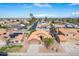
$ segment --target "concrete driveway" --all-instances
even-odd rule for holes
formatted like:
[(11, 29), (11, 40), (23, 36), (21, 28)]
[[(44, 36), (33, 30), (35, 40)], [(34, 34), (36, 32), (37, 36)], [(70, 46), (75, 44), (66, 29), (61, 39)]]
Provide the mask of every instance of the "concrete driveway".
[(37, 55), (39, 52), (39, 47), (43, 45), (37, 44), (30, 44), (28, 50), (27, 51), (27, 55)]

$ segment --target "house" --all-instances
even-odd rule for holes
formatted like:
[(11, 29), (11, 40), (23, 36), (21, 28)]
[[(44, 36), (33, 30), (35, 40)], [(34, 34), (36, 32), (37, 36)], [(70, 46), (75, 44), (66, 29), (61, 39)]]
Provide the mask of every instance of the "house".
[(63, 35), (58, 35), (58, 40), (59, 38), (60, 42), (67, 42), (67, 37)]
[(11, 28), (19, 30), (22, 29), (26, 28), (27, 27), (23, 24), (15, 24), (11, 26), (13, 27)]
[(57, 28), (65, 28), (65, 25), (61, 24), (54, 24), (54, 27)]
[(1, 19), (0, 24), (4, 24), (4, 20), (3, 22)]
[(5, 29), (1, 28), (0, 31), (0, 37), (6, 38), (10, 37), (8, 36), (9, 34), (9, 32)]
[(49, 37), (52, 38), (52, 37), (49, 32), (46, 31), (41, 29), (42, 30), (38, 30), (32, 33), (28, 38), (28, 42), (31, 44), (40, 44), (41, 43), (43, 38)]
[(50, 31), (49, 27), (50, 29), (50, 27), (48, 23), (39, 23), (36, 28), (36, 30), (42, 29), (48, 31)]
[(72, 24), (68, 24), (70, 23), (64, 25), (66, 26), (64, 27), (69, 28), (74, 28), (74, 25)]
[(59, 35), (58, 36), (61, 42), (65, 41), (66, 43), (66, 41), (75, 40), (79, 40), (79, 36), (78, 38), (79, 34), (76, 29), (72, 28), (59, 28), (58, 31), (59, 31)]
[(75, 28), (79, 28), (79, 25), (74, 25)]
[(23, 42), (25, 35), (24, 33), (12, 33), (8, 36), (10, 36), (10, 45), (14, 45), (21, 44)]
[(6, 40), (7, 41), (9, 37), (9, 35), (8, 37), (9, 33), (6, 29), (1, 28), (0, 31), (0, 47), (6, 46), (7, 44)]

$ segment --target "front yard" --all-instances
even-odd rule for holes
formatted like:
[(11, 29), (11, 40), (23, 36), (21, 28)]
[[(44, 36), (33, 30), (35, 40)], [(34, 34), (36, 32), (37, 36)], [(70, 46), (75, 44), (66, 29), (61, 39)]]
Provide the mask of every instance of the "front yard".
[(2, 47), (0, 48), (0, 52), (20, 52), (20, 50), (22, 47), (22, 45), (12, 45), (14, 46)]

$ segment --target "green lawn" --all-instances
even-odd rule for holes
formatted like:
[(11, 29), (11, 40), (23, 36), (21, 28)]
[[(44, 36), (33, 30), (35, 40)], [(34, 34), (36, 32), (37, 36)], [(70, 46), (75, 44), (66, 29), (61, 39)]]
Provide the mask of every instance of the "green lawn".
[(22, 45), (12, 45), (14, 46), (2, 47), (1, 46), (0, 51), (3, 52), (19, 52), (22, 47)]

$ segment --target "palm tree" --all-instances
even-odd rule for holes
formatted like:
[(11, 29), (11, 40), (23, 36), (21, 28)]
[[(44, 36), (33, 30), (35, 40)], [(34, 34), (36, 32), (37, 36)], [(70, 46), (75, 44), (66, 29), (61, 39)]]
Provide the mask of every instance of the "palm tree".
[(31, 19), (29, 20), (30, 24), (29, 22), (30, 25), (36, 21), (36, 19), (31, 12), (30, 15)]
[(47, 17), (46, 16), (44, 20), (47, 21)]
[(31, 19), (33, 16), (33, 14), (31, 12), (30, 15)]

